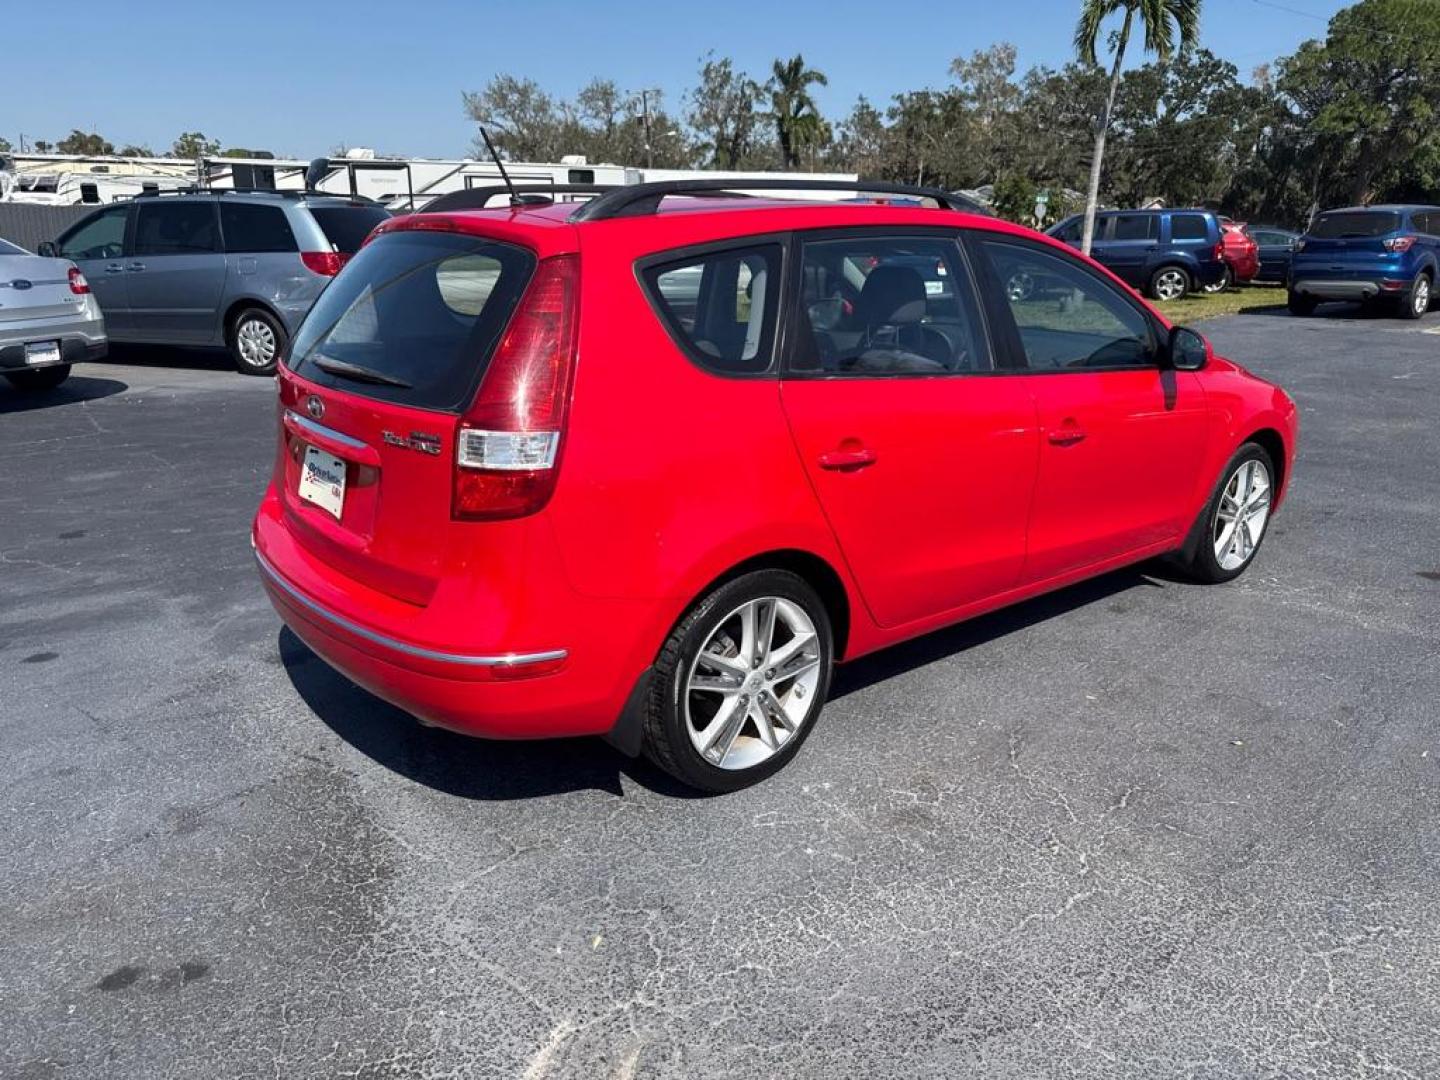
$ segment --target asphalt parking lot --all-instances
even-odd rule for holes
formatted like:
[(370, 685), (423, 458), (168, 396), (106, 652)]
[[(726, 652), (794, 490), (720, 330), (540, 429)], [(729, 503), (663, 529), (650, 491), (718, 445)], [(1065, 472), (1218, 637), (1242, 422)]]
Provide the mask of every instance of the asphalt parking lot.
[(254, 578), (246, 527), (272, 461), (274, 391), (203, 354), (147, 355), (81, 368), (61, 390), (29, 400), (0, 386), (0, 1075), (7, 1077), (451, 1076), (1154, 1077), (1433, 1076), (1440, 1072), (1440, 738), (1440, 313), (1411, 324), (1342, 310), (1308, 319), (1258, 313), (1205, 324), (1218, 348), (1288, 387), (1302, 407), (1302, 443), (1293, 492), (1249, 574), (1228, 587), (1188, 585), (1148, 566), (1107, 577), (857, 663), (841, 673), (821, 728), (792, 765), (766, 784), (730, 797), (694, 798), (598, 742), (489, 745), (425, 729), (336, 676), (279, 625)]

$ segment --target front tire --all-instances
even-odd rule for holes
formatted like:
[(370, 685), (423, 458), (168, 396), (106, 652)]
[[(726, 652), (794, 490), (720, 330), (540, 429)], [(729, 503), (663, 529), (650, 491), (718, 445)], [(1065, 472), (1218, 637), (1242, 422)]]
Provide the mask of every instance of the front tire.
[(27, 392), (40, 392), (53, 389), (64, 383), (71, 373), (71, 364), (62, 364), (33, 370), (20, 370), (6, 373), (5, 377), (16, 390)]
[(1257, 443), (1247, 442), (1240, 447), (1222, 470), (1220, 482), (1195, 527), (1187, 547), (1190, 556), (1180, 562), (1184, 570), (1198, 580), (1209, 583), (1219, 583), (1235, 579), (1248, 568), (1262, 544), (1268, 527), (1274, 492), (1275, 465), (1268, 452)]
[(1183, 267), (1172, 265), (1159, 267), (1152, 275), (1147, 290), (1152, 299), (1168, 302), (1182, 299), (1192, 290), (1193, 284), (1189, 274)]
[(1424, 270), (1417, 274), (1401, 304), (1401, 316), (1407, 319), (1416, 320), (1421, 318), (1428, 312), (1432, 298), (1432, 283), (1429, 276)]
[(273, 375), (288, 337), (283, 326), (276, 317), (261, 307), (244, 308), (233, 318), (228, 336), (230, 351), (238, 371), (242, 374), (258, 376)]
[(645, 722), (644, 751), (657, 765), (687, 785), (708, 792), (729, 792), (759, 782), (782, 768), (796, 754), (815, 723), (828, 693), (833, 657), (832, 629), (828, 611), (812, 587), (801, 577), (784, 570), (760, 570), (724, 582), (699, 601), (671, 632), (656, 661)]

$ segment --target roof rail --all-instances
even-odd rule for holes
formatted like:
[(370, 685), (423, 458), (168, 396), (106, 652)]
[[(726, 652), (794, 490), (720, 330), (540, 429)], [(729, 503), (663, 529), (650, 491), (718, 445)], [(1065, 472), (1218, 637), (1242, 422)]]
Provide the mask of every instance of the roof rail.
[(179, 187), (147, 191), (143, 190), (133, 198), (148, 198), (173, 195), (247, 195), (260, 194), (288, 198), (320, 197), (379, 204), (374, 199), (363, 195), (352, 195), (348, 193), (336, 193), (312, 189), (277, 189), (257, 187), (218, 188), (188, 185)]
[[(511, 196), (512, 189), (502, 185), (495, 186), (473, 187), (439, 195), (425, 205), (424, 213), (472, 209), (484, 209), (490, 200), (499, 196)], [(555, 201), (551, 196), (559, 194), (600, 194), (616, 190), (619, 185), (573, 183), (569, 184), (521, 184), (513, 186), (513, 192), (518, 198), (512, 201), (511, 205), (523, 205), (528, 204), (545, 205)]]
[(732, 192), (741, 193), (753, 191), (844, 191), (862, 195), (868, 194), (907, 197), (932, 200), (939, 208), (991, 215), (980, 204), (964, 196), (934, 188), (879, 182), (738, 177), (734, 178), (659, 181), (622, 186), (581, 205), (570, 218), (577, 222), (656, 214), (663, 199), (669, 196), (704, 196)]

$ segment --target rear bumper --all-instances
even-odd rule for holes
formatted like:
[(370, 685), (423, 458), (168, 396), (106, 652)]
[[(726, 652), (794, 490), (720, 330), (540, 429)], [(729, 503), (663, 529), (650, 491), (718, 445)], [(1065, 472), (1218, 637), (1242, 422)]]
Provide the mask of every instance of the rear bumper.
[(107, 350), (107, 340), (103, 319), (38, 319), (0, 323), (0, 369), (34, 369), (37, 365), (26, 363), (25, 346), (29, 343), (59, 341), (61, 355), (59, 363), (70, 364), (103, 358)]
[[(502, 739), (528, 739), (604, 734), (613, 729), (635, 680), (646, 664), (636, 647), (643, 635), (611, 604), (603, 614), (578, 602), (570, 610), (544, 601), (535, 604), (555, 638), (545, 640), (542, 647), (475, 649), (416, 640), (412, 630), (386, 615), (384, 603), (367, 604), (361, 597), (365, 588), (353, 582), (347, 587), (357, 598), (346, 611), (317, 594), (333, 594), (337, 573), (317, 564), (288, 538), (273, 490), (262, 503), (252, 535), (259, 575), (274, 608), (291, 631), (336, 670), (380, 698), (430, 724), (474, 736)], [(497, 638), (514, 632), (495, 628)]]
[(1293, 280), (1290, 286), (1292, 291), (1320, 299), (1343, 300), (1366, 300), (1382, 294), (1397, 295), (1409, 286), (1409, 281), (1401, 279), (1375, 278), (1316, 278), (1300, 277)]

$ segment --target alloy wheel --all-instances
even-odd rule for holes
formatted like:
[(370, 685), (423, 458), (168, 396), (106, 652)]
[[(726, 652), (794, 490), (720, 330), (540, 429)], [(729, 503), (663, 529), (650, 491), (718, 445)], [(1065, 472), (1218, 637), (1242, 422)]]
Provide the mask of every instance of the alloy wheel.
[(1154, 287), (1158, 299), (1168, 301), (1177, 299), (1183, 296), (1187, 290), (1187, 280), (1184, 271), (1172, 268), (1160, 272), (1155, 278)]
[(1035, 283), (1032, 275), (1024, 271), (1020, 271), (1011, 275), (1007, 282), (1006, 289), (1008, 298), (1013, 302), (1021, 302), (1029, 299), (1034, 293)]
[(236, 332), (236, 341), (242, 360), (249, 366), (260, 368), (268, 366), (275, 358), (277, 344), (275, 334), (269, 325), (259, 318), (247, 318), (240, 323)]
[(1212, 541), (1216, 562), (1226, 572), (1237, 570), (1248, 562), (1258, 547), (1267, 523), (1271, 505), (1271, 484), (1269, 471), (1262, 461), (1252, 458), (1241, 463), (1224, 485), (1212, 529)]
[(1429, 278), (1422, 274), (1415, 283), (1412, 294), (1412, 305), (1417, 315), (1424, 315), (1428, 310), (1430, 304), (1431, 292)]
[(813, 621), (801, 606), (790, 600), (771, 596), (750, 600), (732, 611), (713, 628), (690, 666), (685, 686), (685, 721), (693, 747), (708, 764), (727, 770), (749, 769), (769, 759), (797, 735), (814, 712), (821, 674), (820, 640)]

